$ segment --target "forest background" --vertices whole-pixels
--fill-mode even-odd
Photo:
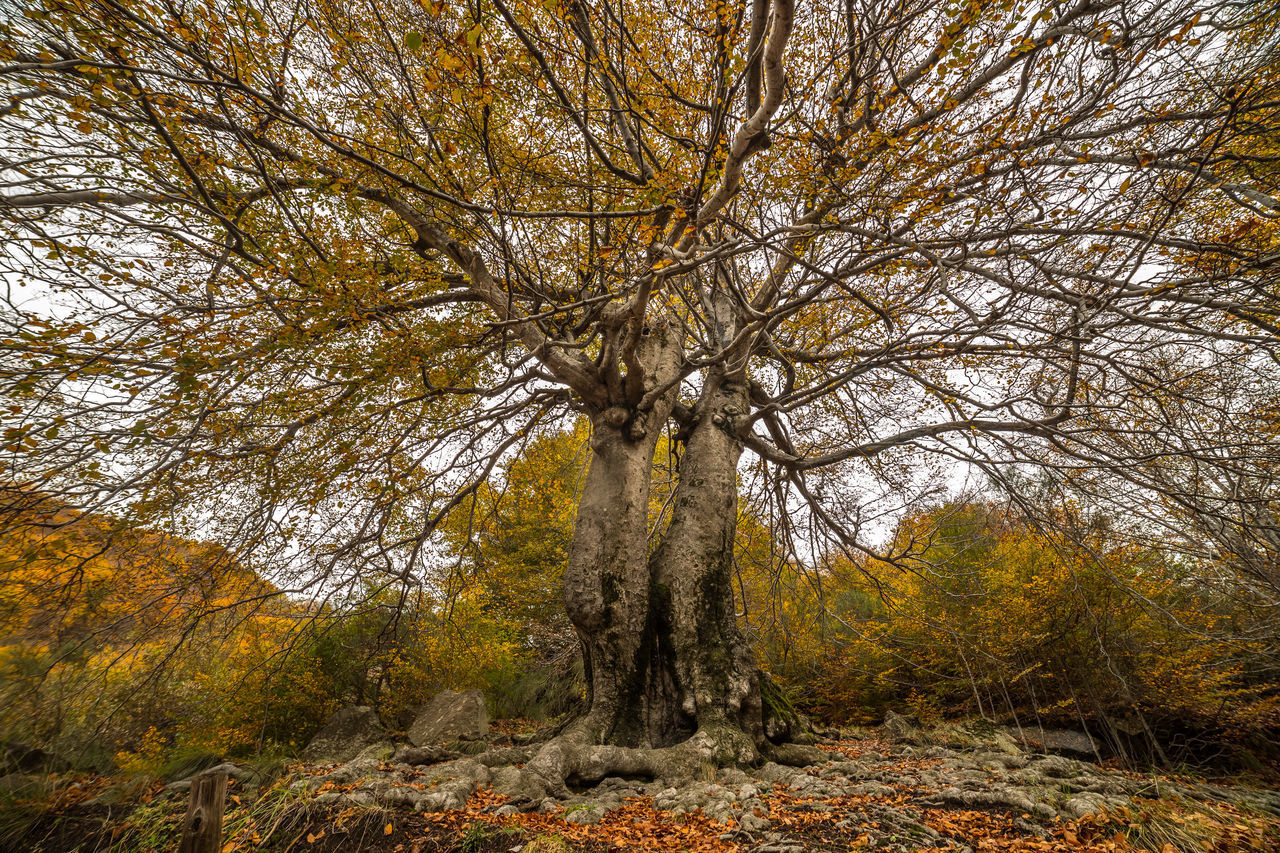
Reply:
[[[119,519],[78,515],[45,496],[17,489],[5,492],[6,523],[25,533],[5,540],[1,554],[0,638],[1,727],[7,740],[34,744],[94,769],[150,774],[209,754],[292,756],[333,711],[348,704],[371,705],[395,728],[438,690],[480,688],[497,716],[547,724],[576,711],[583,695],[581,659],[561,602],[563,569],[587,458],[588,429],[578,428],[535,436],[505,470],[448,518],[430,578],[410,592],[394,578],[367,581],[349,600],[340,594],[320,604],[292,599],[215,546],[132,529]],[[1271,736],[1280,720],[1280,676],[1276,669],[1277,625],[1267,601],[1209,565],[1121,533],[1106,515],[1063,497],[1045,482],[1034,516],[982,492],[945,497],[901,516],[892,529],[893,551],[912,555],[892,565],[825,554],[809,566],[785,559],[752,501],[743,500],[735,552],[741,622],[759,659],[790,701],[821,725],[877,725],[890,710],[930,723],[973,717],[1029,729],[1064,727],[1089,732],[1107,754],[1134,763],[1206,762],[1256,771],[1277,758]],[[670,496],[668,445],[655,460],[651,518],[657,520]]]

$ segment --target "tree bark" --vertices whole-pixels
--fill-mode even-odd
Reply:
[[[705,385],[681,460],[671,519],[658,547],[650,552],[647,529],[651,478],[657,438],[674,402],[670,394],[652,411],[626,420],[614,408],[595,414],[592,454],[572,542],[565,586],[566,606],[583,644],[589,709],[573,726],[574,739],[587,743],[650,748],[667,747],[696,737],[700,749],[718,763],[747,764],[756,761],[765,742],[759,673],[736,621],[732,577],[737,508],[736,466],[742,446],[733,434],[733,421],[747,410],[746,388],[713,373]],[[653,384],[677,364],[656,346],[647,356]]]
[[[657,594],[654,610],[662,652],[674,675],[675,695],[682,718],[694,722],[721,763],[750,763],[765,741],[759,670],[737,623],[733,581],[733,555],[737,518],[737,465],[743,446],[733,433],[736,419],[747,411],[746,385],[729,381],[716,371],[709,376],[696,412],[697,419],[682,457],[670,524],[648,564]]]
[[[196,776],[192,781],[188,808],[184,819],[178,853],[217,853],[221,850],[223,816],[228,780],[226,773],[206,773]]]

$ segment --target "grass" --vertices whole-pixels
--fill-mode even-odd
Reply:
[[[481,821],[477,821],[469,826],[463,836],[458,843],[458,853],[480,853],[491,840],[500,839],[511,842],[502,846],[509,847],[516,844],[516,839],[524,834],[524,830],[519,827],[500,827]],[[522,849],[529,850],[529,844]]]
[[[1224,850],[1269,853],[1280,848],[1280,819],[1226,803],[1191,801],[1179,798],[1142,801],[1132,807],[1117,809],[1092,817],[1093,824],[1102,832],[1120,834],[1132,848],[1157,853],[1203,853],[1207,851]]]
[[[0,790],[0,849],[16,848],[20,840],[24,839],[36,822],[53,808],[56,802],[56,777],[32,777],[29,785]]]

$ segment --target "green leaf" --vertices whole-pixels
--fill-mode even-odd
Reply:
[[[404,37],[404,42],[407,48],[411,50],[417,50],[421,48],[423,43],[423,36],[421,32],[408,32]]]

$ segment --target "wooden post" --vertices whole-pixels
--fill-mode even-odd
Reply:
[[[192,781],[188,808],[184,821],[179,853],[220,853],[224,807],[228,781],[227,773],[214,773],[197,775]]]

